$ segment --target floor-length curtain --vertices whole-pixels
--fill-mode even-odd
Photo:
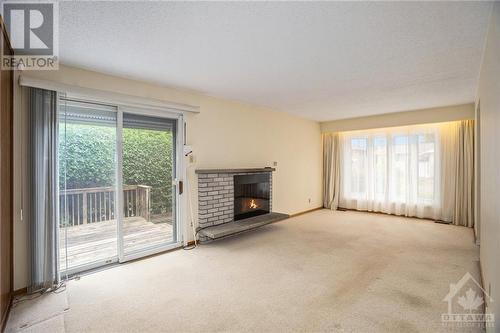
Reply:
[[[339,201],[340,183],[340,158],[339,135],[336,133],[328,133],[323,135],[323,207],[335,210],[338,206]]]
[[[444,220],[452,222],[453,224],[470,227],[474,226],[474,120],[464,120],[442,124],[441,128],[443,157],[443,173],[442,186],[444,194],[442,202],[443,210],[445,216]]]
[[[474,120],[465,120],[460,122],[459,126],[458,145],[457,144],[458,152],[456,177],[458,180],[458,187],[455,193],[455,211],[453,220],[454,224],[470,227],[474,226]]]
[[[466,120],[442,123],[348,132],[339,133],[340,159],[340,187],[339,206],[344,208],[426,218],[444,221],[473,228],[474,204],[473,190],[474,186],[474,120]]]
[[[58,184],[57,147],[58,135],[57,112],[57,92],[34,88],[30,88],[29,99],[30,143],[30,184],[31,194],[30,225],[29,229],[30,235],[30,291],[34,291],[51,288],[58,283],[58,251],[57,247],[59,203],[58,196]]]
[[[442,193],[440,189],[440,147],[439,143],[438,126],[425,125],[427,126],[411,126],[342,133],[342,170],[340,206],[345,208],[366,211],[381,212],[398,215],[437,219],[441,217],[441,211],[440,198]]]

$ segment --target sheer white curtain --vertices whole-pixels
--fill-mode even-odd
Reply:
[[[442,210],[443,186],[441,180],[442,176],[441,129],[439,124],[411,126],[364,131],[346,132],[340,133],[341,149],[341,166],[340,207],[359,210],[382,212],[392,214],[437,219],[449,220],[448,214]]]

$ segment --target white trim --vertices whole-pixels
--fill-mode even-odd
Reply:
[[[67,276],[70,280],[72,276],[76,275],[80,275],[80,274],[94,269],[101,268],[107,265],[110,265],[119,263],[118,259],[118,255],[110,258],[89,263],[82,265],[76,266],[65,270],[61,270],[61,274],[65,273],[63,275]]]
[[[175,249],[182,247],[182,243],[180,242],[176,242],[174,243],[170,243],[166,245],[157,247],[149,248],[128,254],[124,256],[124,260],[119,263],[124,263],[133,260],[142,258],[170,250]]]
[[[175,110],[162,108],[139,107],[127,105],[119,105],[119,107],[123,113],[129,113],[134,114],[154,117],[174,119],[178,120],[183,113]]]
[[[200,108],[198,106],[169,102],[137,96],[107,91],[70,85],[52,81],[33,78],[23,75],[19,75],[19,86],[25,86],[46,89],[64,93],[66,94],[67,98],[74,99],[90,100],[118,106],[125,106],[137,108],[142,108],[158,110],[170,111],[174,113],[185,112],[200,113]]]
[[[155,109],[133,108],[126,106],[118,106],[118,130],[117,135],[119,138],[119,151],[122,152],[123,146],[123,113],[127,113],[140,114],[148,116],[155,116],[164,118],[177,120],[176,143],[175,151],[176,167],[175,174],[177,180],[184,180],[185,171],[182,164],[183,158],[183,143],[182,145],[184,124],[182,113],[163,112]],[[183,196],[179,194],[177,185],[175,187],[176,198],[175,207],[176,218],[174,224],[176,235],[173,243],[166,243],[138,250],[131,253],[126,253],[123,244],[123,230],[121,222],[119,222],[120,230],[118,236],[119,242],[122,243],[119,250],[119,262],[123,263],[176,248],[182,247],[182,245],[185,223],[183,219],[185,207],[183,201]],[[119,181],[121,187],[123,173],[122,156],[118,156],[119,164]],[[119,201],[122,208],[123,206],[123,195]],[[123,209],[119,207],[121,214],[123,214]],[[122,187],[118,192],[123,193]],[[122,217],[119,221],[123,221]]]
[[[115,198],[117,205],[115,205],[115,216],[117,216],[117,226],[116,230],[117,240],[117,252],[119,262],[124,262],[124,239],[123,228],[124,214],[123,175],[123,113],[120,107],[117,107],[116,141],[116,196]]]
[[[175,220],[176,228],[176,242],[181,243],[185,241],[184,237],[186,222],[184,219],[185,215],[185,210],[187,206],[185,205],[186,181],[186,169],[184,166],[184,120],[183,115],[179,115],[177,122],[176,141],[176,177],[178,180],[183,182],[183,193],[179,194],[178,184],[175,189],[176,193],[176,222]]]
[[[123,164],[123,113],[129,113],[173,119],[177,120],[176,143],[176,179],[184,181],[186,177],[186,170],[184,169],[183,158],[184,123],[183,112],[169,108],[149,106],[139,106],[121,102],[115,102],[99,100],[92,96],[76,98],[74,94],[70,95],[66,93],[61,93],[62,97],[66,99],[75,100],[88,103],[102,103],[114,107],[117,113],[116,136],[117,136],[116,145],[117,154],[116,155],[117,180],[116,184],[117,202],[115,213],[117,217],[117,226],[116,230],[117,238],[117,256],[110,258],[115,262],[122,263],[154,254],[181,247],[184,240],[184,231],[185,227],[184,214],[185,204],[184,199],[185,195],[179,195],[178,186],[175,187],[176,197],[175,211],[176,217],[175,223],[176,233],[174,243],[167,243],[143,249],[126,254],[123,242],[123,223],[124,218],[123,213]],[[107,259],[97,263],[76,267],[65,271],[66,274],[71,275],[83,271],[98,267],[111,262]],[[54,89],[54,87],[45,87],[38,88],[49,89]]]
[[[481,190],[481,169],[480,171],[481,156],[481,101],[479,97],[476,102],[475,109],[475,119],[474,142],[475,146],[474,161],[474,196],[475,200],[474,205],[474,229],[476,245],[480,246],[481,236]]]

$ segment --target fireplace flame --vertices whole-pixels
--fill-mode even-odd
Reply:
[[[256,204],[254,199],[252,199],[250,203],[250,208],[254,209],[258,207],[257,204]]]

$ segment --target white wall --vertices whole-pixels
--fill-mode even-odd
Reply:
[[[187,114],[187,143],[193,147],[195,160],[189,171],[190,179],[195,180],[194,168],[221,168],[258,167],[271,166],[275,160],[278,164],[273,180],[273,211],[292,214],[322,206],[322,168],[321,137],[319,123],[278,112],[269,109],[207,96],[198,93],[165,87],[69,67],[61,66],[59,71],[26,72],[28,76],[76,86],[103,90],[173,102],[200,106],[200,114]],[[26,221],[20,221],[18,213],[14,222],[14,258],[15,290],[27,285],[27,232]],[[193,205],[196,217],[197,197],[196,180],[192,189]],[[16,207],[20,207],[21,196],[17,193]],[[21,163],[20,151],[17,163]],[[17,181],[20,185],[19,175]],[[21,124],[20,118],[17,124]]]
[[[207,97],[202,100],[200,115],[189,115],[187,121],[187,141],[194,147],[195,163],[197,168],[252,167],[272,166],[273,160],[278,163],[273,180],[273,209],[279,212],[291,214],[322,206],[321,180],[322,174],[321,138],[318,123],[286,115],[282,113],[274,112],[237,103],[230,103],[214,98]]]
[[[25,89],[15,85],[14,94],[14,113],[13,124],[14,128],[13,139],[13,154],[14,158],[13,183],[14,190],[13,207],[13,216],[14,220],[13,225],[14,238],[13,245],[13,260],[14,264],[13,279],[13,287],[15,291],[26,286],[28,267],[28,257],[29,249],[27,237],[28,233],[27,218],[28,220],[26,205],[30,197],[28,186],[27,164],[28,150],[26,145],[28,134],[27,94]],[[16,72],[14,77],[17,83],[18,73]],[[23,217],[20,213],[23,212]]]
[[[486,45],[481,68],[477,100],[480,104],[480,184],[479,188],[480,202],[480,258],[486,293],[489,292],[494,301],[488,304],[489,310],[494,313],[496,321],[496,332],[500,332],[500,247],[500,136],[500,19],[500,2],[494,3]]]

